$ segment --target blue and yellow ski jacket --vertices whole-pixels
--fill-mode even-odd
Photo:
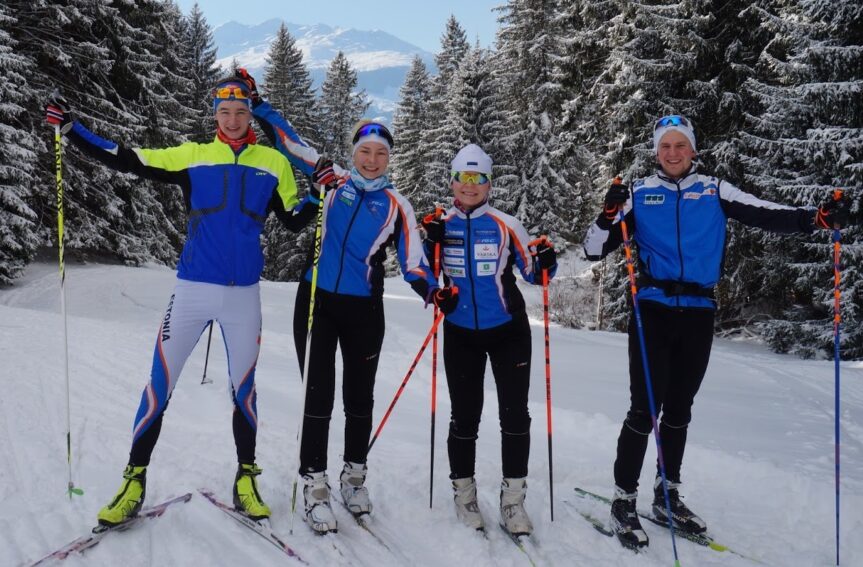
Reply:
[[[93,134],[77,121],[69,133],[70,139],[87,153],[114,169],[182,186],[188,216],[188,233],[177,268],[179,278],[222,285],[252,285],[259,281],[264,261],[259,239],[269,211],[275,211],[284,221],[297,203],[297,189],[289,163],[277,150],[253,144],[245,145],[235,153],[231,147],[217,139],[208,144],[188,143],[165,149],[129,149]]]

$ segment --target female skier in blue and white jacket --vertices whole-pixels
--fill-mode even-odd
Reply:
[[[492,160],[478,145],[470,144],[459,150],[452,163],[451,187],[455,198],[453,206],[442,214],[431,214],[424,218],[427,256],[434,258],[437,244],[445,280],[458,286],[460,300],[456,309],[447,315],[444,322],[444,361],[452,408],[448,440],[448,449],[457,515],[468,526],[481,530],[485,525],[477,503],[475,476],[476,444],[483,403],[483,384],[486,362],[490,358],[497,388],[502,439],[502,474],[500,512],[503,526],[514,535],[529,535],[533,528],[524,506],[530,439],[530,418],[527,406],[531,361],[531,335],[523,298],[517,287],[513,269],[517,268],[527,282],[541,285],[543,268],[551,278],[557,270],[555,252],[546,239],[532,242],[519,220],[492,207],[488,201],[491,184]]]

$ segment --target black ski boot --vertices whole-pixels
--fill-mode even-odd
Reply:
[[[627,548],[635,550],[649,545],[649,538],[640,523],[636,510],[636,492],[628,493],[616,486],[611,505],[611,514],[610,523],[611,529],[617,536],[622,545]]]
[[[683,503],[679,494],[680,483],[668,481],[667,485],[674,528],[680,531],[695,534],[701,534],[707,531],[706,523]],[[657,476],[654,485],[654,498],[652,512],[657,523],[667,525],[668,521],[664,496],[662,488],[661,477]]]

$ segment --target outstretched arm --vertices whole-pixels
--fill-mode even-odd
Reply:
[[[814,223],[816,210],[802,207],[791,207],[760,199],[724,181],[720,181],[718,185],[721,204],[725,215],[747,225],[778,233],[792,233],[796,232],[811,233],[815,227]]]
[[[316,165],[321,157],[317,150],[307,144],[288,121],[266,101],[260,100],[254,104],[253,115],[268,138],[281,153],[287,157],[291,164],[304,174],[310,176],[314,173]],[[334,164],[333,169],[337,177],[342,178],[347,176],[349,172]]]

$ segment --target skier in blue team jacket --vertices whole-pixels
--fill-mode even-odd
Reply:
[[[346,173],[307,145],[289,123],[263,99],[253,95],[253,113],[267,136],[294,166],[328,189],[323,205],[326,209],[317,279],[304,420],[300,456],[300,473],[304,481],[305,521],[319,534],[338,530],[330,504],[327,465],[328,434],[335,393],[335,352],[340,346],[344,365],[342,389],[345,417],[344,466],[340,476],[340,494],[347,508],[357,516],[370,513],[372,508],[365,482],[367,471],[366,456],[372,424],[374,382],[385,329],[382,297],[386,246],[395,244],[403,277],[422,298],[448,312],[459,302],[456,288],[440,289],[429,268],[411,204],[394,188],[386,174],[393,139],[386,126],[367,119],[356,124],[351,135],[353,169]],[[299,285],[294,312],[294,338],[299,364],[304,362],[312,271],[310,266]],[[310,221],[320,204],[316,195],[308,195],[297,209],[298,217]],[[257,94],[253,78],[242,70],[253,93]]]
[[[541,284],[543,268],[552,278],[557,268],[555,251],[547,240],[532,242],[519,220],[492,207],[488,201],[491,184],[492,160],[478,145],[470,144],[461,149],[452,161],[451,186],[455,198],[453,206],[443,213],[431,214],[424,218],[427,256],[433,259],[438,244],[445,281],[456,284],[461,299],[456,309],[446,315],[444,323],[444,362],[452,409],[448,440],[448,450],[457,516],[465,525],[483,530],[484,522],[478,505],[475,475],[476,443],[483,403],[483,384],[486,362],[490,358],[497,389],[502,440],[502,479],[500,499],[501,525],[513,535],[529,535],[534,529],[524,507],[530,440],[530,418],[527,406],[531,361],[531,335],[523,298],[517,287],[513,269],[517,268],[528,283]]]
[[[680,115],[664,116],[655,123],[653,141],[659,169],[654,175],[634,182],[631,194],[627,186],[614,182],[605,197],[603,210],[588,231],[583,246],[588,259],[599,260],[614,250],[623,242],[618,212],[622,209],[627,227],[638,249],[638,294],[656,410],[662,414],[660,432],[674,526],[679,530],[694,533],[706,532],[706,523],[680,500],[681,467],[693,401],[706,370],[711,349],[715,308],[714,288],[720,278],[726,239],[728,217],[748,225],[779,233],[808,233],[816,229],[845,225],[850,201],[829,199],[819,209],[795,208],[761,200],[718,178],[699,174],[692,162],[696,157],[696,142],[692,122]],[[629,318],[629,364],[631,405],[620,433],[614,467],[615,491],[611,507],[611,526],[624,546],[635,548],[649,545],[636,513],[637,486],[652,425],[635,321]],[[653,513],[658,522],[668,522],[658,463],[654,486]]]

